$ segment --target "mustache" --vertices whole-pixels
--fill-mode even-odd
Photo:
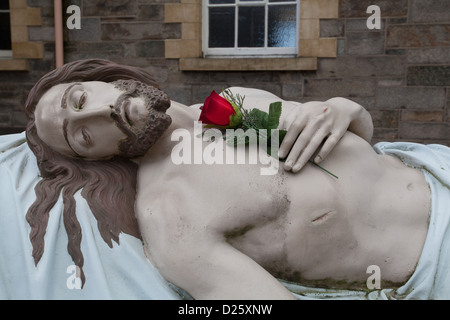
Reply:
[[[114,106],[112,106],[111,117],[117,126],[126,136],[119,147],[120,150],[131,150],[133,155],[136,153],[141,154],[145,153],[156,141],[168,127],[171,123],[171,117],[164,112],[167,108],[156,99],[156,105],[151,103],[152,100],[143,92],[139,92],[135,86],[118,97]],[[134,97],[142,97],[145,102],[145,106],[148,112],[147,118],[144,121],[140,127],[133,127],[125,120],[126,116],[122,116],[122,110],[125,106],[128,100]],[[130,151],[123,151],[122,154],[126,156]],[[159,110],[161,106],[163,106],[163,110]]]
[[[117,99],[113,107],[111,105],[111,117],[114,121],[116,125],[126,136],[119,144],[120,155],[126,157],[134,157],[144,155],[148,150],[159,138],[171,124],[172,118],[164,112],[170,107],[170,99],[164,92],[154,87],[135,80],[118,80],[114,82],[115,87],[123,92]],[[143,120],[134,125],[128,120],[127,113],[128,100],[135,97],[144,99],[145,108],[147,109],[147,114]]]
[[[128,91],[119,96],[111,111],[111,117],[115,122],[115,123],[119,128],[122,131],[126,134],[128,138],[132,138],[135,134],[129,125],[124,119],[122,116],[122,109],[125,103],[126,102],[131,98],[136,96],[134,91]],[[149,112],[151,108],[146,103],[146,108],[147,108]]]

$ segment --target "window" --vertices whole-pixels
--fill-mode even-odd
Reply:
[[[339,0],[179,0],[179,3],[165,3],[164,8],[164,22],[168,24],[181,23],[181,38],[165,39],[165,58],[170,59],[178,59],[180,71],[256,71],[317,70],[317,59],[330,57],[335,58],[337,54],[337,38],[325,37],[320,37],[320,19],[337,19],[339,10]],[[239,24],[239,16],[243,19],[245,15],[245,20]],[[208,14],[212,11],[211,20]],[[262,32],[263,36],[257,33]]]
[[[10,15],[9,4],[9,0],[0,0],[0,58],[11,58],[12,56],[11,36]]]
[[[203,5],[203,13],[204,17],[202,49],[205,56],[277,56],[281,55],[288,56],[295,56],[298,52],[298,34],[299,0],[204,0]]]

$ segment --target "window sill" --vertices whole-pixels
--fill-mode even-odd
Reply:
[[[0,71],[29,71],[29,61],[25,59],[0,59]]]
[[[317,70],[317,58],[313,57],[297,57],[293,58],[180,58],[180,70],[183,71],[272,71]]]

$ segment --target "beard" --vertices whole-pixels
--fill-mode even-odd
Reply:
[[[162,135],[170,125],[172,121],[169,115],[165,113],[170,106],[170,99],[164,92],[154,87],[135,80],[119,80],[112,83],[116,88],[124,92],[118,99],[115,105],[111,116],[115,121],[119,128],[127,137],[119,143],[119,148],[120,156],[131,158],[142,156],[151,148]],[[131,125],[125,121],[121,115],[121,110],[124,106],[124,102],[129,99],[135,97],[139,97],[143,99],[148,112],[147,117],[139,121],[139,125]]]

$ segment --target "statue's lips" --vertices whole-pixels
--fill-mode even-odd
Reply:
[[[134,121],[132,121],[132,119],[130,115],[130,103],[132,103],[128,100],[126,100],[123,105],[121,114],[123,121],[129,125],[130,126],[132,126]]]
[[[146,118],[148,117],[149,112],[148,107],[143,103],[137,103],[127,100],[123,103],[120,114],[124,122],[128,124],[130,127],[138,125],[140,123],[144,123]]]

